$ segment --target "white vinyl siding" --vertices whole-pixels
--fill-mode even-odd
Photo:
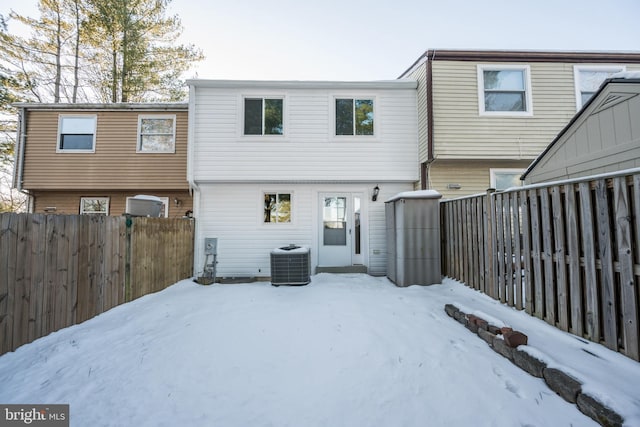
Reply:
[[[218,277],[270,277],[270,254],[273,249],[291,244],[311,247],[312,273],[317,265],[318,255],[315,249],[318,242],[318,194],[329,192],[352,192],[365,194],[363,203],[367,203],[367,212],[368,248],[363,248],[370,275],[384,275],[386,271],[386,238],[385,205],[383,201],[400,192],[413,190],[411,183],[404,184],[379,182],[380,194],[377,202],[371,202],[370,195],[372,186],[364,184],[291,184],[278,186],[270,185],[267,190],[260,184],[202,184],[195,200],[196,205],[197,227],[195,246],[195,275],[202,272],[204,256],[202,252],[205,237],[218,237]],[[263,222],[263,204],[255,202],[267,191],[292,194],[294,222],[284,227],[265,226]]]
[[[197,107],[193,114],[193,152],[190,171],[197,182],[218,181],[347,181],[378,180],[416,181],[418,177],[416,110],[415,89],[375,91],[375,135],[363,138],[335,136],[332,126],[333,102],[336,97],[372,98],[372,91],[308,89],[288,90],[284,95],[287,102],[284,114],[286,134],[266,141],[260,137],[246,137],[237,130],[242,128],[242,97],[239,89],[196,87],[192,92],[192,101]]]

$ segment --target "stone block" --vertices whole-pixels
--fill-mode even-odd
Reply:
[[[513,354],[513,360],[514,364],[530,374],[531,375],[539,378],[543,378],[543,372],[546,367],[546,363],[536,358],[528,353],[521,350],[516,349]]]
[[[455,321],[456,320],[460,323],[466,326],[467,322],[467,319],[466,314],[460,311],[459,311],[454,314]]]
[[[506,343],[509,347],[515,348],[521,345],[527,345],[528,337],[524,334],[518,331],[508,330],[503,332],[503,336]]]
[[[476,322],[476,325],[477,323],[479,329],[488,330],[488,327],[489,325],[487,321],[483,319],[479,318]]]
[[[446,304],[445,307],[445,311],[450,317],[454,317],[454,314],[459,311],[458,308],[451,304]]]
[[[478,329],[478,325],[477,324],[474,320],[470,319],[469,319],[466,325],[467,329],[474,333],[477,333]]]
[[[624,423],[624,419],[617,413],[594,398],[581,392],[577,398],[577,406],[580,411],[601,425],[607,427],[621,427]]]
[[[489,324],[487,330],[492,333],[492,334],[497,335],[502,333],[500,328],[494,325]]]
[[[543,376],[550,389],[551,389],[567,401],[571,403],[576,403],[577,398],[581,391],[581,383],[567,374],[555,368],[545,368],[543,371]]]
[[[479,337],[489,344],[491,346],[493,346],[493,342],[495,337],[495,334],[493,334],[485,329],[478,329],[477,333]]]
[[[502,339],[497,338],[493,340],[493,347],[495,351],[502,355],[510,360],[513,360],[513,357],[514,349],[508,346],[503,339]]]

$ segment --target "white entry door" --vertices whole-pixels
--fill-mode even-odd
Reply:
[[[360,193],[325,193],[320,195],[319,204],[320,208],[319,241],[319,267],[333,267],[350,266],[363,263],[362,240],[364,233],[362,229],[361,213],[362,209],[361,203],[363,199]]]

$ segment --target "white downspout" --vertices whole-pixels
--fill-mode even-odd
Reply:
[[[200,238],[200,226],[198,221],[200,208],[200,189],[195,180],[194,173],[195,142],[196,116],[196,89],[194,85],[190,83],[189,88],[188,117],[187,152],[187,179],[189,186],[189,190],[193,199],[193,218],[195,218],[194,256],[193,273],[194,277],[197,277],[198,273],[199,260],[204,256],[202,249],[202,245],[203,239]]]
[[[18,117],[18,126],[16,138],[16,144],[14,156],[14,167],[12,187],[22,192],[22,181],[24,157],[24,148],[26,136],[26,107],[20,107]]]

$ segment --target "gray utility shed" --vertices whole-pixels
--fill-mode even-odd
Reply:
[[[422,190],[400,193],[385,202],[387,246],[387,277],[398,286],[441,284],[440,216],[439,199],[443,196],[435,190]]]
[[[603,83],[600,88],[551,143],[530,165],[521,178],[526,184],[530,184],[576,178],[640,167],[640,72],[617,74]]]

